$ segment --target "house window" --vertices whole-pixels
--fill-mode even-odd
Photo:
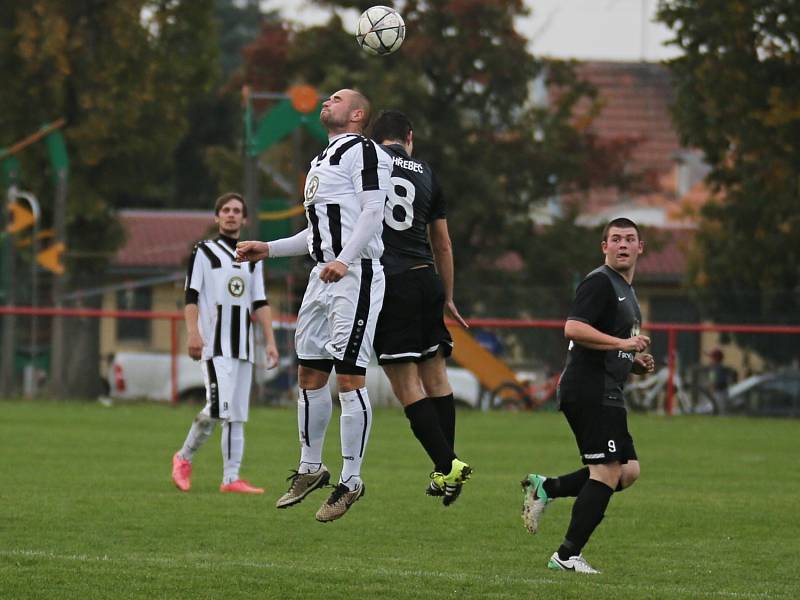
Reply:
[[[152,287],[136,287],[117,291],[117,309],[122,310],[141,310],[148,311],[152,309]],[[151,321],[147,319],[130,319],[118,318],[116,322],[117,326],[117,340],[122,341],[134,341],[149,342],[151,333]]]

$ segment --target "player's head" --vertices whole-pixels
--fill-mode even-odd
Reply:
[[[219,232],[224,235],[237,238],[240,232],[242,227],[247,221],[247,206],[243,198],[240,194],[233,192],[228,192],[219,197],[215,202],[215,221],[219,228]]]
[[[371,138],[375,141],[382,144],[391,143],[397,143],[405,145],[411,145],[413,138],[413,127],[409,118],[402,112],[395,110],[383,110],[377,117],[372,126]]]
[[[618,217],[611,220],[604,228],[602,236],[603,241],[607,241],[610,229],[613,227],[622,228],[632,228],[636,231],[637,237],[640,237],[640,231],[638,225],[632,220],[626,217]]]
[[[604,229],[603,233],[602,250],[606,258],[605,263],[613,269],[623,274],[628,272],[632,273],[639,255],[643,253],[644,243],[640,236],[639,229],[635,222],[625,217],[620,217],[611,220]]]
[[[366,96],[357,90],[349,89],[343,89],[336,92],[323,102],[320,114],[320,120],[331,135],[347,132],[364,133],[369,123],[371,110],[370,103]]]

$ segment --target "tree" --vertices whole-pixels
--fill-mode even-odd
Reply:
[[[272,61],[269,52],[281,52],[282,40],[263,33],[267,31],[280,33],[283,29],[275,12],[263,12],[257,0],[214,0],[216,33],[219,58],[214,57],[211,64],[216,67],[212,86],[208,90],[193,97],[187,110],[189,123],[188,130],[175,151],[174,189],[170,204],[174,207],[206,208],[211,200],[223,192],[241,188],[243,176],[239,143],[241,138],[241,88],[244,80],[254,84],[260,83],[260,77],[244,70],[242,65],[250,65],[268,78],[277,66],[286,61]],[[262,40],[269,49],[266,55],[259,53],[245,62],[242,57],[247,52],[252,53],[254,39]]]
[[[120,0],[112,3],[93,0],[66,3],[53,0],[7,0],[0,4],[0,68],[5,86],[0,99],[0,141],[19,139],[55,117],[64,117],[68,123],[64,132],[70,156],[71,172],[67,214],[68,230],[67,262],[70,288],[96,287],[122,238],[114,210],[133,205],[164,206],[172,194],[173,151],[187,128],[187,109],[193,96],[208,90],[217,63],[212,0]],[[35,191],[41,200],[52,196],[42,148],[20,155],[25,186]],[[80,363],[67,371],[84,377],[71,388],[76,393],[91,394],[98,378],[84,365],[98,364],[96,338],[84,345],[89,355],[72,354]],[[43,203],[47,219],[50,203]],[[77,334],[87,333],[89,328],[79,328]]]
[[[800,81],[800,14],[795,0],[739,0],[723,3],[706,0],[672,0],[659,3],[658,19],[670,26],[676,34],[672,42],[683,54],[668,63],[675,79],[677,94],[673,113],[683,144],[701,149],[712,169],[708,177],[713,195],[701,211],[701,220],[691,263],[691,278],[714,320],[726,322],[796,322],[800,309]],[[744,336],[742,340],[771,358],[782,361],[798,356],[798,341],[787,336]]]

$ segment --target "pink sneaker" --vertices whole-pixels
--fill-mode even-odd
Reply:
[[[245,480],[239,479],[228,484],[221,484],[219,492],[228,493],[258,494],[263,494],[265,489],[251,486],[249,482]]]
[[[175,484],[180,490],[185,492],[189,491],[191,484],[192,463],[189,461],[182,458],[178,452],[176,452],[172,460],[172,479]]]

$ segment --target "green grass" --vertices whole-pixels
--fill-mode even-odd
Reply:
[[[0,401],[0,599],[211,598],[368,599],[387,598],[614,598],[797,598],[799,588],[800,522],[797,505],[800,492],[797,463],[799,421],[633,416],[631,425],[642,464],[642,479],[630,490],[616,496],[584,554],[604,574],[594,577],[550,572],[544,565],[565,534],[572,500],[558,500],[547,511],[539,535],[530,537],[521,526],[519,480],[530,470],[556,475],[580,466],[570,432],[559,413],[459,413],[459,452],[475,466],[475,475],[456,504],[446,509],[423,493],[430,467],[400,410],[377,410],[363,475],[367,494],[341,521],[321,525],[313,515],[327,493],[317,492],[297,507],[279,511],[273,506],[298,455],[295,410],[254,408],[248,427],[243,476],[268,489],[263,497],[220,495],[221,460],[217,433],[196,458],[192,492],[180,494],[169,481],[170,458],[184,437],[195,410],[142,404],[105,406],[98,404]],[[338,476],[338,416],[333,418],[327,439],[326,462]]]

